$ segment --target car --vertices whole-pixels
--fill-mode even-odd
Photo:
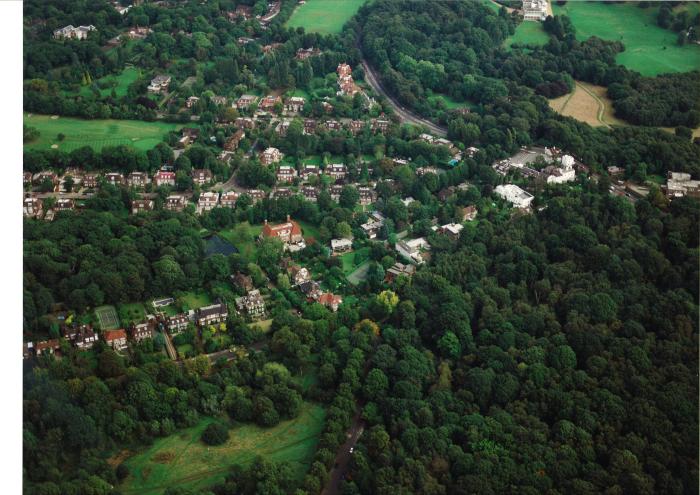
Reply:
[[[349,452],[351,455],[354,451],[354,447],[350,447]]]

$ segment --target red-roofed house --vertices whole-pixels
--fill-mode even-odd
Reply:
[[[127,335],[125,329],[120,329],[116,330],[108,330],[103,332],[103,338],[107,344],[111,346],[115,350],[120,350],[124,349],[127,345]]]
[[[266,219],[260,236],[261,239],[268,238],[279,238],[284,244],[299,244],[303,242],[302,230],[298,223],[290,219],[289,214],[285,223],[274,225],[269,224]]]

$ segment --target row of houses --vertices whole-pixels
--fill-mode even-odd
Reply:
[[[155,332],[153,322],[134,324],[127,330],[123,329],[105,330],[98,334],[91,325],[79,325],[65,326],[62,330],[63,338],[74,347],[80,350],[87,350],[93,348],[100,338],[109,346],[118,351],[122,350],[127,347],[129,340],[138,343],[148,338],[152,338]],[[51,339],[43,341],[24,343],[23,355],[26,359],[33,355],[38,356],[49,354],[55,354],[60,351],[61,339]]]
[[[318,130],[323,129],[330,131],[340,131],[347,128],[354,136],[368,128],[372,133],[385,133],[388,129],[391,123],[387,118],[382,117],[378,118],[373,118],[369,120],[351,120],[344,124],[337,120],[329,119],[320,123],[317,120],[308,118],[303,120],[303,134],[308,135],[315,134]],[[275,127],[275,132],[282,137],[286,137],[291,124],[291,120],[280,120]]]
[[[251,107],[257,103],[257,110],[263,112],[273,112],[279,105],[285,112],[292,113],[299,113],[303,108],[306,103],[306,99],[302,97],[288,97],[283,99],[279,96],[275,95],[269,95],[262,98],[254,95],[247,94],[243,94],[231,105],[239,110],[245,110]]]

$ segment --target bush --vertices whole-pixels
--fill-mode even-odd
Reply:
[[[228,440],[229,435],[228,430],[224,425],[215,422],[208,425],[202,434],[201,438],[203,442],[209,445],[220,445],[224,443]]]
[[[130,473],[129,468],[123,463],[121,463],[117,466],[116,471],[116,475],[117,477],[120,481],[125,479]]]

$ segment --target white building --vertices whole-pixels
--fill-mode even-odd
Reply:
[[[395,246],[396,251],[414,264],[423,264],[425,261],[422,251],[427,251],[431,248],[428,242],[424,237],[418,238],[406,241],[402,240],[398,241]]]
[[[513,184],[508,184],[506,185],[500,185],[495,188],[495,193],[518,208],[528,208],[534,197],[533,195],[522,189],[518,186]]]
[[[53,32],[53,37],[56,39],[75,39],[82,40],[87,38],[89,32],[96,30],[95,26],[92,25],[75,27],[71,25],[69,25],[63,28],[58,29]]]
[[[552,166],[545,168],[546,180],[548,184],[559,184],[574,181],[576,177],[574,167],[574,158],[568,154],[561,157],[561,167]]]
[[[341,253],[349,251],[352,249],[352,240],[344,238],[338,239],[331,239],[331,248],[333,253]]]
[[[548,5],[547,0],[523,0],[523,21],[543,21],[546,19],[548,12]]]

